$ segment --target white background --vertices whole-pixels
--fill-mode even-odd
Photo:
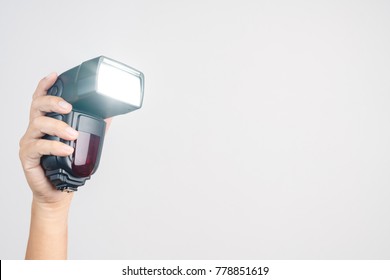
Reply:
[[[75,196],[70,215],[69,258],[75,259],[390,259],[390,146],[390,15],[390,1],[95,1],[0,1],[0,62],[1,130],[0,259],[22,259],[24,255],[28,234],[31,193],[25,181],[18,157],[18,142],[27,127],[31,96],[39,79],[53,71],[60,73],[93,57],[104,55],[128,64],[144,72],[146,79],[144,106],[141,110],[116,118],[106,138],[99,170]]]

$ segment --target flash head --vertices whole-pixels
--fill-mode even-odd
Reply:
[[[57,81],[48,92],[48,94],[60,96],[72,105],[75,110],[93,115],[104,119],[136,110],[142,107],[144,84],[144,75],[139,71],[131,67],[119,62],[103,56],[101,56],[87,61],[65,72],[58,77]]]
[[[47,135],[43,137],[46,139],[60,141],[75,148],[74,153],[68,157],[48,156],[42,157],[41,163],[47,177],[58,190],[76,191],[78,187],[83,185],[97,169],[100,160],[105,132],[105,123],[104,119],[136,110],[142,107],[144,88],[144,75],[138,70],[119,62],[106,57],[101,56],[85,62],[59,75],[54,85],[48,90],[48,94],[61,97],[72,105],[72,111],[68,114],[47,113],[47,116],[63,121],[78,131],[80,136],[74,141],[68,141],[55,136]]]

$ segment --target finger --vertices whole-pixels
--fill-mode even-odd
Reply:
[[[64,122],[50,117],[44,116],[40,116],[33,119],[30,124],[26,133],[26,139],[39,139],[46,134],[56,136],[63,139],[68,140],[74,140],[78,137],[78,132],[74,129]]]
[[[61,114],[65,114],[69,113],[72,109],[72,105],[65,101],[63,98],[55,96],[39,96],[34,99],[31,105],[30,116],[30,121],[35,118],[41,116],[45,115],[45,113],[52,112],[56,112]]]
[[[21,157],[30,160],[39,160],[44,155],[67,156],[73,153],[74,149],[68,145],[58,141],[47,140],[43,139],[40,139],[29,143],[24,146],[21,151]]]
[[[47,90],[54,84],[57,79],[57,73],[53,72],[44,78],[40,80],[36,89],[33,95],[33,99],[35,99],[37,97],[42,96],[47,94]]]

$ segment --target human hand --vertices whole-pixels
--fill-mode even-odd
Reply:
[[[27,181],[33,193],[33,201],[42,204],[55,207],[70,203],[73,194],[59,191],[53,186],[46,176],[40,162],[43,155],[67,156],[72,154],[74,149],[67,145],[58,141],[47,140],[41,138],[46,134],[55,136],[67,140],[75,140],[79,133],[64,122],[45,116],[46,112],[56,112],[62,114],[68,114],[72,109],[72,105],[68,103],[60,97],[47,95],[47,91],[55,82],[57,78],[57,73],[52,73],[40,81],[33,95],[33,100],[31,105],[29,126],[20,141],[20,148],[19,155]]]

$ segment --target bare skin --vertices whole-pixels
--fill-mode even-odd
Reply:
[[[72,154],[74,149],[67,145],[60,142],[41,139],[45,134],[57,136],[66,140],[75,140],[78,136],[78,132],[65,123],[61,121],[45,116],[46,112],[55,112],[63,114],[67,114],[72,110],[72,106],[63,99],[59,97],[47,95],[47,91],[55,82],[57,78],[57,73],[52,73],[40,81],[34,93],[30,110],[30,118],[29,125],[26,132],[20,140],[20,147],[19,156],[22,164],[26,179],[31,189],[33,195],[31,213],[31,220],[29,237],[25,259],[67,259],[68,229],[68,214],[71,203],[73,197],[73,193],[62,192],[57,190],[46,177],[43,169],[40,164],[40,160],[43,155],[67,156]],[[112,119],[106,119],[107,129],[110,125]]]
[[[44,155],[48,155],[67,156],[73,153],[73,148],[60,142],[41,139],[44,134],[54,135],[67,140],[75,140],[79,133],[64,122],[44,116],[46,112],[57,112],[65,115],[71,111],[72,106],[59,97],[53,96],[47,96],[47,90],[53,85],[57,78],[57,73],[52,73],[40,81],[34,93],[30,111],[30,121],[26,132],[20,140],[20,150],[19,155],[27,181],[33,193],[31,216],[30,232],[26,254],[26,259],[67,259],[67,242],[68,212],[73,197],[73,193],[69,193],[57,191],[46,177],[40,163],[40,158]]]

